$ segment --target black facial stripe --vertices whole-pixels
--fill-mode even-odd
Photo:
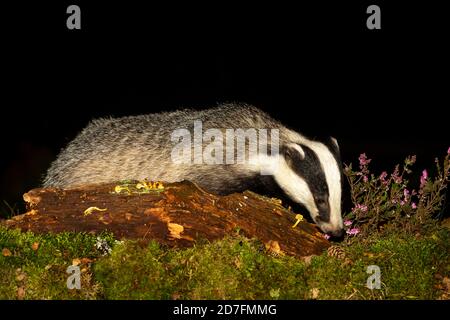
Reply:
[[[329,200],[329,192],[324,171],[318,157],[314,151],[307,146],[301,145],[305,155],[303,160],[297,150],[292,150],[288,154],[290,158],[286,160],[289,166],[296,174],[304,179],[308,185],[313,195],[316,206],[319,210],[320,219],[325,222],[329,222],[330,218],[330,212],[328,198]],[[322,201],[326,204],[321,204]]]
[[[324,143],[325,146],[329,149],[336,161],[340,172],[340,180],[341,190],[344,190],[344,174],[343,167],[340,154],[340,150],[339,149],[331,139],[332,138],[328,138]],[[340,203],[341,209],[341,213],[343,204],[342,203],[342,198],[341,200],[341,205]]]

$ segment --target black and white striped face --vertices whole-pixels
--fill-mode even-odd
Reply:
[[[338,146],[336,140],[332,138],[329,143],[325,144],[313,141],[309,141],[302,144],[291,143],[282,147],[280,161],[275,178],[277,182],[284,191],[292,200],[301,204],[307,208],[312,218],[322,231],[335,237],[339,237],[343,235],[343,224],[341,212],[342,172]]]

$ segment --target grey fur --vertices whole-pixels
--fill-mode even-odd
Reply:
[[[222,193],[235,190],[240,190],[246,179],[255,174],[246,171],[242,165],[183,165],[171,163],[171,149],[174,144],[170,139],[173,129],[186,128],[192,132],[194,120],[201,120],[203,124],[203,130],[210,128],[260,128],[271,129],[278,128],[280,132],[280,141],[291,141],[293,132],[265,113],[253,106],[242,104],[223,104],[214,108],[198,111],[189,109],[176,111],[118,118],[106,118],[94,120],[62,151],[49,169],[43,183],[44,187],[56,187],[67,188],[84,184],[109,182],[127,179],[145,179],[160,180],[170,182],[179,181],[184,179],[196,182],[211,191]]]

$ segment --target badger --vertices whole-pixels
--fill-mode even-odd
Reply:
[[[142,180],[147,179],[171,182],[190,180],[210,192],[220,194],[227,194],[249,190],[274,194],[306,209],[312,219],[322,231],[334,237],[341,237],[343,233],[343,225],[341,212],[342,172],[339,147],[336,139],[330,137],[322,140],[312,139],[291,129],[258,108],[247,104],[229,103],[202,110],[187,109],[150,114],[115,118],[102,118],[91,121],[66,148],[62,150],[48,170],[43,182],[44,187],[70,188],[91,183],[106,183],[130,179]],[[197,161],[173,161],[174,139],[173,133],[183,129],[186,135],[193,127],[195,122],[201,122],[203,130],[214,129],[224,132],[230,129],[271,129],[277,132],[277,152],[258,154],[256,160],[252,162],[204,164]],[[261,174],[262,167],[271,168],[268,174]],[[200,141],[201,146],[205,146],[207,141]],[[273,136],[268,144],[273,145]]]

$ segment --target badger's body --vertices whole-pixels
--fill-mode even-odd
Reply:
[[[221,194],[243,191],[258,186],[273,190],[279,188],[292,200],[306,207],[314,220],[323,231],[338,235],[342,234],[341,201],[341,185],[342,173],[337,142],[333,139],[322,142],[314,141],[284,126],[279,122],[257,108],[247,105],[228,104],[200,111],[184,110],[144,115],[94,120],[63,150],[51,166],[42,184],[46,187],[56,187],[67,188],[85,184],[119,181],[126,179],[149,179],[170,182],[189,180],[197,183],[207,190]],[[279,129],[279,154],[268,155],[258,160],[257,164],[211,164],[177,163],[173,161],[172,154],[174,143],[172,136],[173,132],[182,128],[193,131],[194,121],[201,121],[203,130],[214,128],[224,131],[226,129]],[[273,163],[277,165],[270,176],[261,175],[260,166],[266,166]]]

